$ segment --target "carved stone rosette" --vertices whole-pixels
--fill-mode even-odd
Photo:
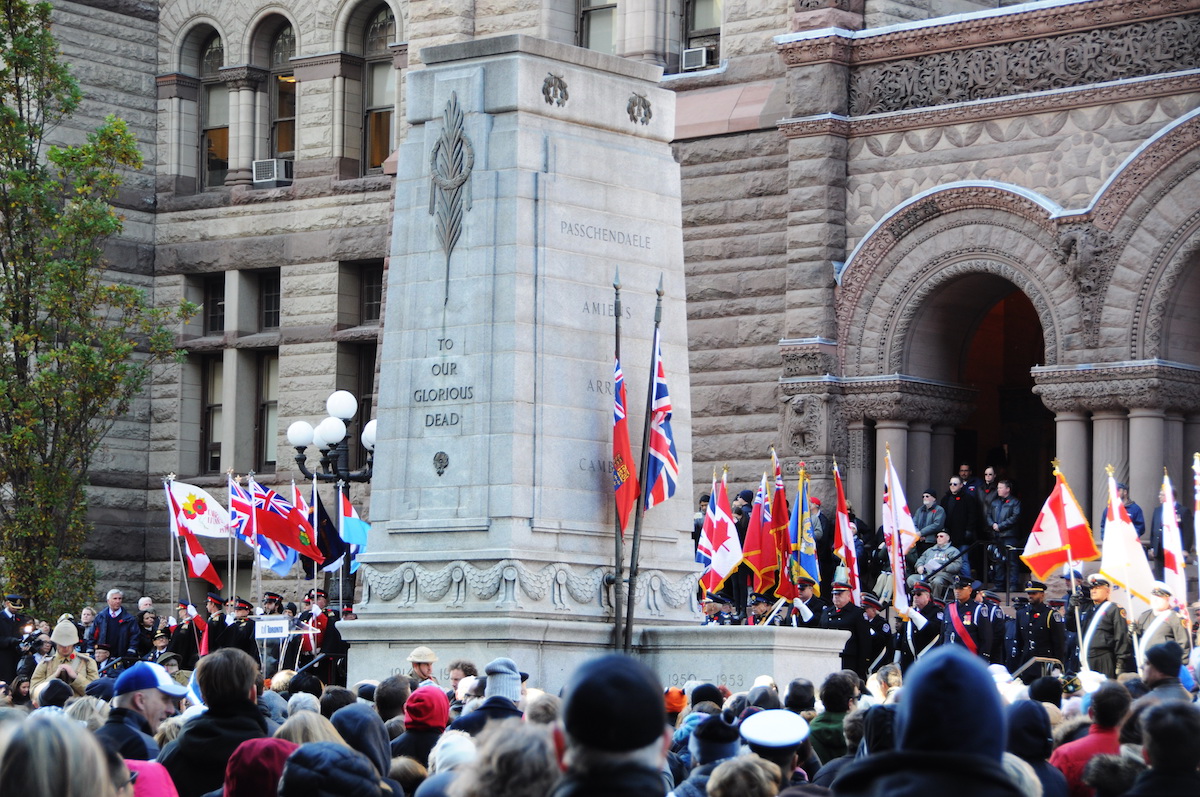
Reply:
[[[601,617],[612,614],[612,591],[606,579],[613,571],[608,567],[577,568],[566,563],[551,563],[531,568],[518,559],[501,559],[487,564],[457,560],[441,564],[405,562],[386,572],[366,563],[362,567],[364,594],[363,605],[390,604],[401,609],[440,613],[446,610],[499,610],[568,614]],[[639,616],[661,618],[671,614],[699,612],[694,598],[700,571],[674,579],[657,569],[639,572],[635,600]]]
[[[1200,411],[1200,370],[1182,367],[1164,361],[1150,360],[1130,363],[1082,367],[1074,366],[1033,368],[1035,383],[1033,391],[1051,411],[1060,412],[1107,411],[1129,409],[1159,409],[1170,412],[1189,413]]]

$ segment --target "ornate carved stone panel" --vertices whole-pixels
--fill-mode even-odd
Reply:
[[[1200,67],[1200,15],[1188,15],[1036,39],[931,54],[854,68],[850,85],[850,110],[852,115],[875,114],[1009,96],[1175,72]]]
[[[1035,385],[1033,390],[1052,411],[1107,411],[1137,408],[1156,409],[1185,413],[1200,411],[1200,372],[1168,365],[1155,361],[1143,361],[1121,366],[1098,366],[1082,371],[1076,368],[1048,367],[1034,369]]]

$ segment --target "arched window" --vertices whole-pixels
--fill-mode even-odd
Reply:
[[[200,74],[202,87],[201,130],[200,152],[201,156],[200,170],[205,188],[224,185],[229,165],[229,93],[227,86],[220,78],[219,71],[224,64],[224,49],[220,35],[212,34],[201,47]]]
[[[364,40],[365,73],[364,78],[364,166],[367,171],[379,169],[391,151],[394,131],[393,125],[396,77],[389,45],[395,41],[397,27],[395,17],[390,7],[382,5],[371,17],[366,28]]]
[[[270,88],[271,150],[274,158],[291,158],[295,156],[296,142],[296,80],[290,60],[295,55],[296,43],[294,31],[291,25],[286,25],[277,32],[271,42],[269,60]]]

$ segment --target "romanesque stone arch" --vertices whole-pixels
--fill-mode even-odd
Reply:
[[[1061,258],[1050,203],[1038,201],[1015,188],[988,184],[955,186],[936,192],[897,210],[874,229],[847,264],[838,301],[839,347],[846,376],[868,376],[906,372],[906,348],[918,317],[930,298],[956,281],[976,275],[989,275],[997,285],[1001,279],[1024,292],[1036,309],[1044,331],[1046,365],[1057,364],[1061,359],[1064,338],[1080,326],[1079,306],[1072,282],[1059,265]]]

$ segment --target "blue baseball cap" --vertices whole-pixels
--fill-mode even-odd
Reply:
[[[116,679],[114,690],[114,697],[146,689],[154,688],[172,697],[183,697],[187,692],[187,688],[174,681],[162,666],[155,663],[141,661],[126,670]]]

